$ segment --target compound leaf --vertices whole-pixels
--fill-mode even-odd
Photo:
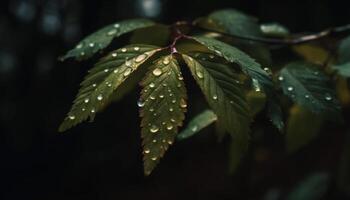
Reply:
[[[66,55],[62,57],[62,60],[72,57],[78,59],[86,59],[92,56],[92,55],[108,46],[114,38],[119,37],[119,36],[137,29],[148,27],[154,25],[154,22],[146,19],[129,19],[131,20],[126,20],[113,24],[109,25],[86,37],[73,49],[69,51]]]
[[[217,117],[215,113],[211,110],[205,110],[193,118],[189,123],[185,129],[178,134],[177,139],[180,140],[186,139],[193,136],[198,133],[203,129],[215,122],[217,119]]]
[[[278,79],[280,80],[280,83],[283,90],[284,94],[288,96],[294,101],[300,105],[305,107],[313,112],[318,113],[328,113],[339,114],[339,105],[337,100],[335,96],[335,90],[330,87],[328,77],[320,71],[319,71],[315,65],[303,62],[293,62],[284,67],[280,72]]]
[[[237,76],[229,66],[211,61],[212,54],[206,54],[202,53],[200,58],[195,59],[188,55],[182,55],[193,76],[204,94],[210,106],[218,117],[218,122],[222,124],[225,129],[235,138],[243,142],[249,139],[249,126],[251,121],[251,117],[249,113],[249,108],[244,95],[241,84]]]
[[[181,126],[185,117],[184,113],[185,113],[187,105],[186,101],[187,97],[182,75],[176,59],[171,55],[160,58],[150,67],[150,71],[142,81],[141,85],[143,88],[140,100],[138,104],[140,108],[140,116],[143,118],[141,123],[144,154],[144,171],[145,175],[149,175],[158,163],[174,140],[178,131],[178,127]]]
[[[81,84],[81,88],[68,115],[60,126],[59,131],[64,131],[76,125],[90,117],[92,121],[95,115],[103,106],[109,102],[109,98],[112,93],[142,64],[155,53],[160,50],[156,47],[147,45],[130,45],[123,48],[113,51],[108,55],[100,60],[89,72],[85,79]]]

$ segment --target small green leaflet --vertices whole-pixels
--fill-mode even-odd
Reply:
[[[195,59],[187,55],[182,55],[184,60],[189,68],[192,74],[205,96],[209,105],[218,117],[218,122],[222,124],[225,128],[234,138],[244,142],[249,139],[249,129],[251,118],[248,106],[242,89],[242,84],[237,80],[239,80],[236,74],[235,75],[230,67],[219,63],[209,61],[214,58],[212,54],[203,54],[198,55],[201,56]]]
[[[285,37],[289,35],[289,30],[284,26],[278,23],[265,23],[260,25],[260,28],[262,32],[265,36],[274,37]]]
[[[328,113],[339,114],[340,108],[337,100],[335,96],[335,91],[330,86],[328,77],[319,70],[312,64],[307,63],[303,62],[293,62],[284,67],[280,72],[278,79],[285,95],[289,96],[291,99],[300,105],[307,108],[313,112],[320,113]]]
[[[256,18],[249,16],[241,12],[234,9],[227,9],[223,10],[215,11],[208,16],[209,20],[213,21],[217,24],[224,29],[224,31],[230,34],[232,34],[242,36],[261,36],[261,32]]]
[[[154,22],[146,19],[129,19],[131,20],[126,20],[113,24],[109,25],[86,37],[73,49],[69,51],[66,55],[62,57],[62,60],[73,57],[77,59],[86,59],[92,56],[92,55],[108,46],[114,38],[119,37],[119,36],[137,29],[148,27],[154,25]]]
[[[275,95],[273,89],[273,83],[267,72],[262,69],[260,64],[258,63],[252,58],[248,55],[242,51],[232,46],[215,39],[201,36],[193,37],[198,42],[202,44],[212,51],[217,55],[224,58],[229,62],[238,64],[241,68],[243,72],[250,76],[251,78],[256,80],[256,81],[268,96],[268,115],[273,123],[280,130],[282,130],[284,126],[281,115],[281,110],[276,100]]]
[[[135,70],[156,52],[160,50],[158,47],[146,45],[130,45],[112,52],[108,55],[100,60],[89,72],[85,79],[81,84],[81,88],[68,115],[60,126],[59,131],[64,131],[76,125],[90,117],[91,121],[97,112],[107,103],[110,96]]]
[[[158,163],[174,140],[178,131],[178,127],[181,126],[185,117],[184,113],[186,112],[187,105],[186,101],[187,97],[182,75],[178,64],[175,58],[171,55],[157,59],[150,68],[150,71],[140,83],[143,88],[140,99],[138,103],[140,110],[142,132],[142,139],[144,158],[144,171],[145,175],[149,175]]]
[[[209,110],[205,110],[193,118],[189,123],[185,129],[178,134],[177,139],[180,140],[186,139],[198,133],[203,129],[215,122],[217,119],[217,117],[213,111]]]
[[[335,70],[342,76],[349,78],[350,76],[350,36],[348,36],[340,42],[340,45],[338,49],[338,64],[332,67]]]

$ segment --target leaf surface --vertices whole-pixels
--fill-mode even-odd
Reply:
[[[91,34],[86,37],[73,49],[69,51],[66,55],[62,57],[62,60],[72,57],[78,59],[86,59],[92,56],[92,55],[108,46],[114,38],[118,37],[126,33],[133,31],[137,29],[148,27],[154,25],[154,22],[146,19],[129,19],[131,20],[126,20],[116,23],[107,26]]]
[[[64,131],[76,125],[90,117],[90,121],[94,119],[95,114],[109,102],[110,95],[117,90],[120,85],[141,65],[156,52],[160,50],[158,47],[146,45],[130,45],[123,48],[113,51],[108,55],[100,60],[89,72],[85,79],[81,84],[81,87],[70,111],[58,130],[60,131]]]
[[[218,122],[222,124],[229,133],[236,139],[245,141],[249,139],[249,126],[251,121],[251,117],[249,113],[249,109],[243,92],[241,83],[239,83],[237,75],[233,73],[229,66],[222,64],[210,61],[212,54],[201,54],[201,57],[195,59],[187,55],[182,54],[183,58],[206,98],[209,105],[218,117]]]
[[[145,175],[149,175],[158,163],[174,140],[178,131],[178,127],[181,126],[185,117],[184,113],[185,113],[187,105],[186,101],[187,97],[182,75],[177,60],[171,55],[160,58],[154,62],[148,73],[141,83],[143,89],[139,103],[140,111],[140,115],[142,119],[141,126],[144,161],[144,171]]]

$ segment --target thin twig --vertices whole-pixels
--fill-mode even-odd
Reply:
[[[350,32],[350,24],[333,28],[330,28],[317,33],[307,34],[305,34],[301,36],[293,36],[285,38],[265,38],[246,36],[238,35],[234,34],[230,34],[223,32],[199,26],[195,24],[192,24],[193,27],[206,31],[211,32],[218,33],[225,36],[229,37],[233,37],[238,39],[266,43],[271,44],[290,45],[294,45],[308,42],[321,39],[328,36],[345,32]]]

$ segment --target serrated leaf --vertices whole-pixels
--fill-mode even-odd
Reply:
[[[147,45],[130,45],[112,52],[108,55],[100,60],[89,72],[85,79],[81,84],[81,88],[68,115],[60,126],[59,131],[64,131],[76,125],[90,117],[92,121],[95,115],[108,101],[110,96],[136,69],[155,53],[160,50],[156,47]]]
[[[66,55],[62,57],[62,60],[72,57],[78,59],[86,59],[92,56],[92,55],[108,46],[114,38],[118,37],[126,33],[133,31],[137,29],[148,27],[154,25],[154,22],[146,19],[129,19],[131,20],[126,20],[116,23],[109,25],[86,37],[73,49],[69,51]]]
[[[289,30],[284,26],[280,24],[275,22],[276,23],[268,23],[262,24],[260,25],[260,29],[265,36],[272,37],[285,37],[289,35]]]
[[[287,197],[286,199],[289,200],[319,200],[324,199],[324,196],[328,190],[330,178],[328,174],[324,172],[319,172],[311,175],[307,177],[301,182],[298,185]]]
[[[224,58],[229,62],[238,64],[241,68],[243,72],[250,76],[251,78],[256,80],[257,82],[268,96],[268,115],[272,121],[274,125],[276,125],[278,129],[282,130],[284,126],[281,115],[282,115],[273,90],[273,83],[267,72],[262,69],[260,64],[253,59],[242,51],[232,46],[212,38],[198,36],[193,38],[205,46],[210,50],[214,52],[215,54]]]
[[[335,96],[335,90],[330,87],[328,77],[319,70],[318,70],[316,66],[308,63],[302,62],[293,62],[284,67],[280,72],[279,77],[280,83],[282,88],[285,95],[289,96],[292,100],[300,105],[305,107],[313,112],[318,113],[326,113],[339,114],[339,107],[338,102]]]
[[[155,61],[149,72],[140,84],[143,88],[141,97],[138,105],[141,107],[140,114],[142,121],[141,123],[144,154],[144,171],[145,175],[149,175],[158,163],[174,140],[178,131],[178,127],[182,125],[185,115],[184,115],[187,105],[186,101],[187,97],[182,75],[176,59],[171,55],[160,58],[156,61]]]
[[[234,9],[225,9],[223,10],[215,11],[208,16],[209,20],[211,20],[218,25],[223,28],[226,33],[242,36],[261,36],[261,32],[258,24],[257,23],[257,19],[248,15],[244,14],[244,13]]]
[[[296,105],[291,108],[289,117],[287,122],[286,133],[286,148],[289,153],[292,153],[297,151],[312,141],[318,134],[320,132],[323,121],[323,117],[308,110],[300,106]]]
[[[243,92],[241,83],[239,83],[237,75],[233,73],[229,66],[222,64],[210,61],[212,54],[206,54],[202,53],[200,58],[195,59],[187,55],[182,55],[193,76],[204,94],[208,103],[218,117],[218,122],[222,124],[229,133],[235,138],[243,142],[249,139],[249,127],[251,120],[249,113],[249,109]]]
[[[178,140],[181,140],[186,139],[195,135],[200,132],[200,131],[213,123],[217,120],[217,117],[215,113],[211,110],[205,110],[193,118],[189,123],[186,128],[179,133],[177,137]]]

